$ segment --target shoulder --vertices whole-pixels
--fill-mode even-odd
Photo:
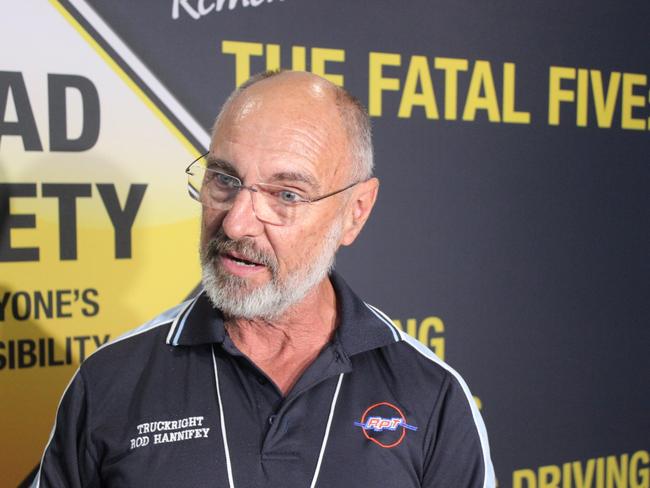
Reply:
[[[153,348],[164,347],[168,333],[174,322],[188,305],[191,301],[186,301],[160,314],[148,321],[101,346],[82,363],[80,370],[85,371],[97,369],[102,369],[106,366],[119,364],[122,359],[127,360],[131,363],[139,358],[146,361],[146,352]]]
[[[457,377],[461,379],[457,372],[441,359],[432,351],[417,340],[398,328],[386,314],[376,307],[367,303],[363,303],[374,315],[375,321],[392,334],[392,340],[375,352],[382,355],[390,367],[404,373],[408,372],[410,376],[414,375],[419,376],[423,375],[441,382]]]

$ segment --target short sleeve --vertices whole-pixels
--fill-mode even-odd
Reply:
[[[427,427],[432,440],[425,455],[422,488],[430,488],[443,486],[458,488],[494,488],[494,476],[483,421],[473,399],[453,375],[448,374],[433,411]]]
[[[100,486],[97,464],[93,455],[90,439],[88,397],[82,371],[78,370],[66,389],[59,405],[51,437],[45,449],[39,470],[32,486],[36,488],[72,488]]]

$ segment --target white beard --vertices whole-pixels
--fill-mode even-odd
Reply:
[[[283,281],[278,277],[277,262],[271,256],[266,256],[268,267],[272,275],[270,282],[256,288],[249,289],[246,279],[232,275],[221,268],[221,264],[214,264],[219,257],[209,259],[207,251],[201,250],[202,282],[207,295],[215,307],[223,312],[227,317],[271,321],[278,318],[292,306],[299,302],[319,283],[326,278],[333,267],[342,231],[342,223],[339,219],[333,223],[324,239],[323,245],[316,259],[305,267],[294,270]]]

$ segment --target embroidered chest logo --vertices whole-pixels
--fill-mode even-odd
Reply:
[[[363,414],[360,421],[355,421],[354,425],[361,428],[364,436],[369,440],[384,448],[392,448],[397,446],[402,442],[406,435],[406,430],[417,431],[417,427],[407,423],[407,419],[401,410],[396,406],[387,402],[382,402],[369,406]]]
[[[141,423],[136,426],[136,436],[130,440],[130,449],[134,449],[152,445],[184,441],[194,439],[207,438],[210,430],[210,427],[204,427],[204,416],[193,416],[172,420],[160,420]]]

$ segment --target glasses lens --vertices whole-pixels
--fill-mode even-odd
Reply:
[[[252,195],[256,214],[260,219],[272,224],[281,225],[290,225],[294,223],[300,202],[301,204],[306,199],[293,190],[285,187],[266,184],[256,184],[255,187],[257,191]]]
[[[211,208],[222,209],[229,209],[233,201],[241,186],[241,182],[237,178],[222,172],[207,168],[205,158],[202,158],[191,165],[187,172],[188,176],[188,191],[191,197],[198,201],[203,205]]]

